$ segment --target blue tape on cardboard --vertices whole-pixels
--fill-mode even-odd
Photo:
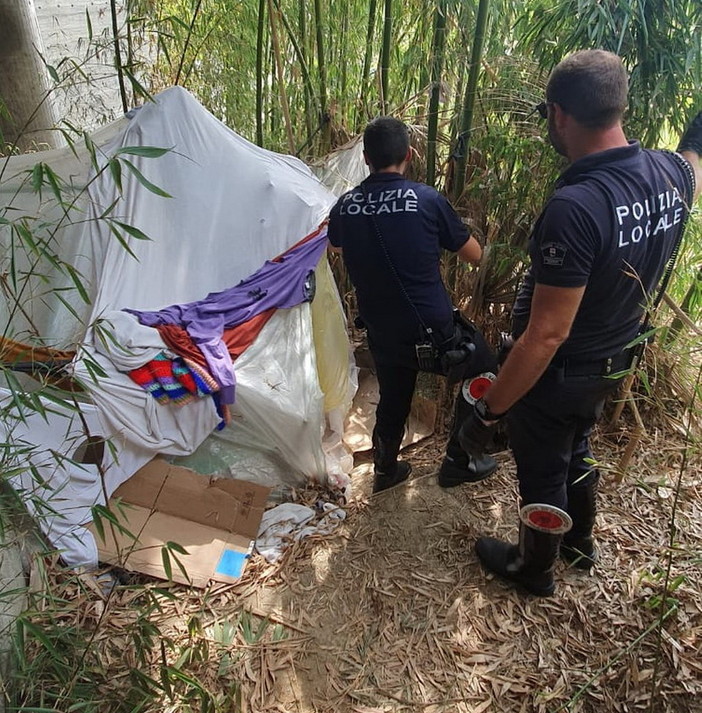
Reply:
[[[215,570],[216,574],[234,577],[238,577],[242,574],[248,554],[246,553],[230,549],[225,549],[221,556],[218,564]]]

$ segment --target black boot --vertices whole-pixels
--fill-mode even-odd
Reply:
[[[444,459],[439,470],[438,483],[442,488],[451,488],[466,483],[478,482],[487,478],[495,472],[498,465],[496,460],[491,455],[472,456],[466,453],[457,445],[449,441]]]
[[[537,596],[551,596],[555,590],[553,571],[558,554],[564,527],[570,526],[570,520],[567,514],[557,508],[549,506],[547,511],[549,518],[552,516],[560,521],[560,526],[549,523],[546,527],[535,528],[535,523],[530,521],[530,515],[538,508],[545,507],[531,505],[522,509],[519,533],[519,544],[515,545],[492,538],[486,537],[479,538],[475,546],[476,552],[482,564],[490,571],[502,578],[518,585],[528,592]]]
[[[570,566],[585,570],[591,569],[597,561],[598,557],[592,534],[596,516],[597,487],[600,475],[596,471],[593,478],[584,486],[575,485],[567,488],[568,506],[568,512],[572,519],[573,525],[572,529],[564,535],[560,550],[561,556]]]
[[[459,445],[458,434],[461,425],[469,413],[472,406],[467,403],[463,394],[463,386],[461,386],[456,398],[450,436],[446,448],[446,454],[440,468],[438,476],[438,484],[444,488],[450,488],[466,483],[478,482],[492,475],[497,470],[497,462],[492,456],[485,454],[469,454]]]
[[[402,438],[391,441],[382,440],[374,430],[372,438],[374,450],[374,479],[373,494],[378,493],[395,486],[407,480],[412,470],[409,463],[397,460]]]

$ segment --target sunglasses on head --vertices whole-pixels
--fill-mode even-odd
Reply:
[[[534,107],[534,111],[537,112],[542,119],[546,119],[548,115],[548,107],[551,102],[541,102]]]

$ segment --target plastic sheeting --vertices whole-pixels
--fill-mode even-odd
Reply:
[[[87,187],[92,163],[89,153],[81,143],[74,147],[29,154],[3,159],[0,175],[0,215],[10,221],[21,219],[32,235],[34,243],[51,251],[57,260],[73,266],[80,262],[91,232],[84,224],[88,200]],[[75,349],[75,344],[82,338],[91,308],[79,294],[70,275],[38,259],[33,247],[21,241],[13,232],[11,224],[0,224],[0,273],[10,277],[14,272],[21,277],[16,288],[20,298],[21,309],[6,297],[0,300],[0,320],[7,336],[21,342],[62,349]],[[60,179],[63,203],[59,203],[51,190],[35,191],[33,185],[34,167],[41,163],[49,167]],[[92,137],[94,144],[100,146],[113,140],[129,123],[123,118],[97,131]]]
[[[312,165],[312,169],[323,184],[338,197],[356,186],[370,174],[363,155],[363,145],[362,136],[357,136],[327,156],[321,161]]]
[[[105,495],[112,492],[154,456],[148,448],[137,448],[112,434],[110,447],[105,446],[102,461],[82,464],[80,452],[84,452],[87,439],[85,427],[93,439],[104,438],[107,431],[102,421],[99,409],[88,404],[78,404],[73,408],[42,399],[44,414],[34,409],[10,409],[16,418],[6,416],[0,423],[4,442],[12,446],[15,454],[14,461],[7,464],[10,474],[9,480],[47,537],[69,566],[97,567],[97,548],[94,538],[81,524],[92,521],[92,506],[106,503]],[[13,400],[12,391],[2,388],[0,392],[0,406],[6,409]]]
[[[343,322],[338,318],[341,308],[327,262],[325,258],[317,269],[317,290],[314,301],[290,310],[278,310],[263,328],[257,339],[236,361],[237,397],[232,409],[232,421],[229,427],[213,433],[192,455],[176,459],[177,463],[205,474],[220,473],[274,487],[280,483],[298,486],[310,479],[345,491],[349,484],[348,474],[353,466],[352,458],[343,445],[343,417],[348,409],[356,387],[355,370],[349,363],[349,350]],[[308,349],[314,332],[320,335],[318,348]],[[326,384],[326,395],[319,384]]]
[[[91,299],[84,303],[69,273],[45,268],[23,286],[21,309],[0,299],[0,317],[12,326],[7,335],[28,343],[37,335],[46,346],[72,348],[82,340],[74,371],[88,389],[92,404],[85,406],[100,434],[118,443],[121,457],[105,487],[94,471],[43,464],[51,492],[68,492],[74,504],[44,530],[69,553],[67,561],[88,564],[94,550],[82,533],[67,546],[64,534],[76,531],[93,499],[109,495],[136,464],[160,452],[180,457],[193,452],[220,421],[209,397],[180,408],[160,405],[95,349],[89,325],[109,313],[126,308],[150,310],[203,298],[206,294],[233,286],[315,229],[326,216],[335,199],[301,161],[256,147],[224,126],[183,89],[174,86],[133,114],[100,132],[94,167],[85,150],[49,152],[10,159],[0,180],[1,204],[19,208],[5,217],[25,216],[30,229],[67,262]],[[341,443],[343,413],[355,388],[341,306],[324,257],[317,270],[320,286],[314,319],[309,304],[277,312],[248,350],[236,361],[237,398],[231,426],[207,439],[210,453],[194,459],[202,472],[225,472],[266,483],[276,479],[300,485],[306,479],[324,480],[328,475],[338,488],[347,485],[351,460]],[[0,225],[1,270],[17,267],[29,273],[37,262],[30,245],[22,246],[9,226]],[[69,433],[79,433],[72,417],[58,413],[43,430],[34,420],[22,437],[32,444],[61,443]],[[32,191],[32,167],[42,162],[65,180],[64,197],[76,207],[65,216],[46,186],[40,194]],[[115,185],[115,172],[106,166],[117,157],[121,160],[121,191]],[[142,147],[163,147],[171,150],[156,159],[147,157]],[[93,379],[96,364],[106,375]],[[18,484],[29,493],[29,483]],[[136,230],[150,239],[138,239]]]

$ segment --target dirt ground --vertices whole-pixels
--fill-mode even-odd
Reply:
[[[444,441],[434,437],[404,452],[415,468],[408,485],[370,498],[371,466],[361,458],[353,474],[355,499],[342,526],[332,535],[294,545],[275,567],[258,560],[238,586],[223,593],[223,604],[233,598],[251,612],[282,625],[288,635],[283,643],[261,643],[247,670],[245,710],[332,713],[431,713],[643,711],[662,713],[702,711],[702,601],[699,533],[702,513],[699,470],[688,463],[683,472],[679,501],[674,491],[681,464],[680,448],[651,438],[638,450],[625,480],[619,485],[613,473],[605,474],[601,491],[601,511],[597,532],[602,562],[591,574],[557,566],[557,595],[546,599],[519,594],[483,572],[472,549],[479,534],[516,537],[516,491],[510,454],[499,453],[499,473],[483,483],[445,490],[438,487],[435,475]],[[600,438],[598,448],[605,469],[619,457],[626,439]],[[673,557],[668,579],[675,589],[663,598],[669,552]],[[674,549],[669,549],[669,523],[676,506]],[[675,604],[661,627],[657,622]]]
[[[403,452],[415,468],[407,485],[370,497],[372,476],[367,454],[359,454],[353,474],[354,496],[344,521],[333,533],[293,543],[275,565],[255,555],[239,584],[201,590],[145,579],[117,588],[104,603],[92,590],[58,575],[53,583],[54,606],[34,615],[38,626],[49,616],[54,631],[87,632],[88,652],[77,651],[82,682],[98,680],[104,711],[274,713],[702,713],[702,502],[700,461],[652,427],[620,484],[615,469],[629,439],[625,431],[597,436],[594,445],[604,471],[597,532],[601,561],[591,574],[558,565],[556,596],[542,599],[517,593],[482,570],[472,548],[480,533],[515,539],[518,503],[510,454],[498,453],[499,471],[485,482],[443,491],[435,480],[445,440],[430,437]],[[152,676],[146,704],[122,701],[137,671]],[[74,683],[67,691],[64,673],[57,684],[67,698],[75,701]],[[192,702],[207,690],[208,707]],[[171,683],[158,691],[167,665]],[[48,684],[38,680],[43,696]],[[675,524],[671,548],[671,519]]]

